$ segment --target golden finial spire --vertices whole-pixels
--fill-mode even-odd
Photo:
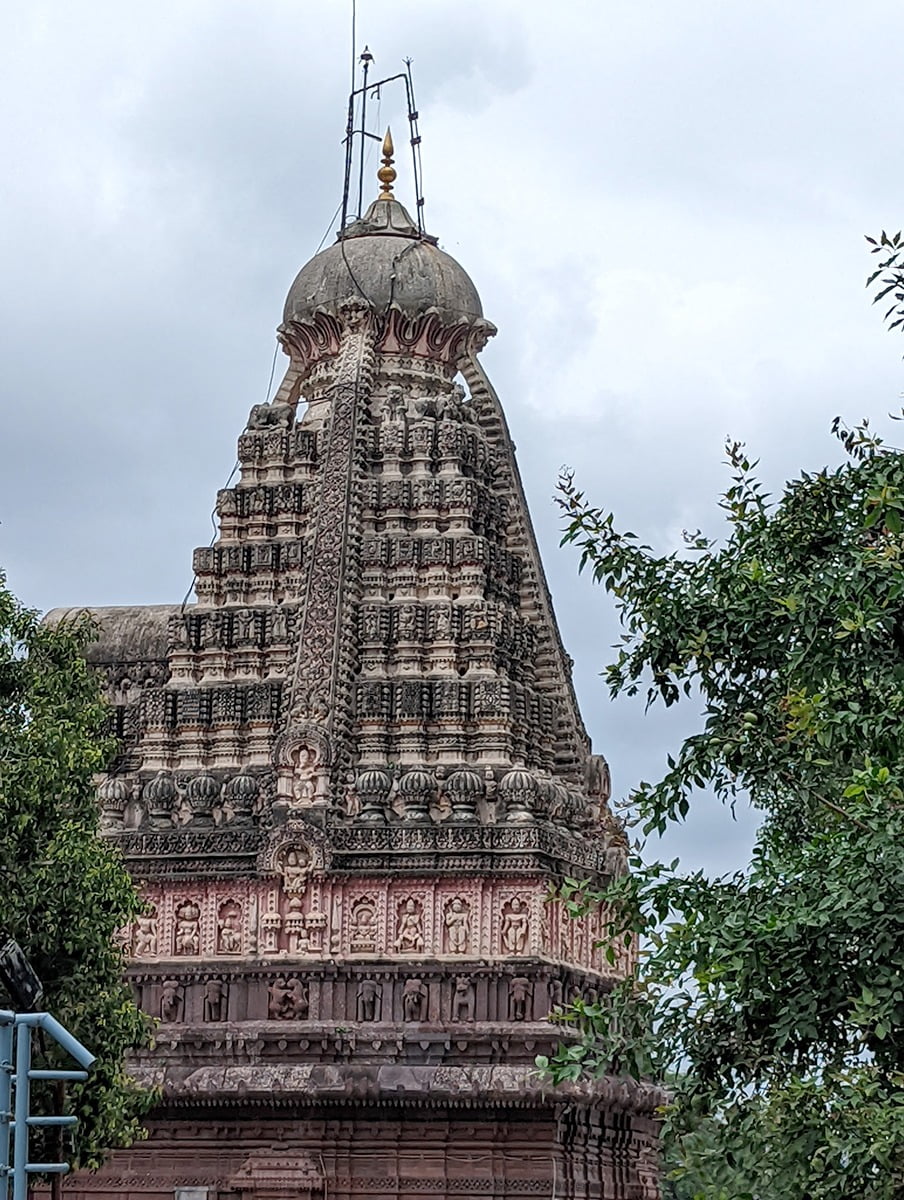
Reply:
[[[383,164],[377,172],[378,179],[382,185],[382,189],[378,197],[380,201],[394,200],[392,188],[393,183],[398,175],[392,164],[394,152],[394,147],[390,129],[388,128],[382,144]]]

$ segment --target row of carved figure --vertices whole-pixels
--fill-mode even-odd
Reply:
[[[296,894],[289,899],[286,913],[280,913],[274,903],[260,914],[257,946],[260,953],[319,954],[323,949],[323,934],[328,922],[325,914],[315,910],[303,911],[303,900]],[[432,951],[426,945],[423,902],[413,896],[398,902],[392,950],[400,954],[418,954]],[[188,899],[175,904],[172,924],[171,953],[176,957],[196,957],[202,955],[201,908],[196,900]],[[443,912],[443,952],[454,955],[474,953],[471,904],[459,895],[446,901]],[[376,899],[365,895],[351,905],[347,949],[353,954],[379,952],[380,933]],[[530,915],[527,901],[515,895],[502,908],[500,928],[500,949],[503,954],[519,956],[529,953]],[[230,956],[247,952],[242,906],[234,900],[226,900],[217,907],[215,953]],[[138,916],[131,939],[132,953],[137,960],[161,956],[157,911],[152,905],[147,913]],[[286,862],[286,885],[297,889],[301,885],[290,877],[295,867]],[[164,947],[163,957],[170,951]]]
[[[543,984],[522,974],[502,979],[502,995],[480,993],[478,1014],[478,977],[476,973],[453,975],[440,983],[415,975],[388,982],[369,976],[351,985],[350,1003],[343,998],[341,1011],[320,1012],[319,1019],[357,1020],[361,1023],[399,1020],[413,1022],[436,1019],[460,1022],[491,1019],[518,1022],[542,1018],[563,1002],[563,983],[555,977]],[[313,1019],[311,981],[293,973],[275,977],[266,988],[266,1014],[257,1011],[253,997],[250,1001],[251,1012],[230,1012],[230,981],[225,977],[208,977],[199,983],[200,994],[190,996],[196,1010],[186,1012],[191,986],[175,978],[165,978],[159,986],[159,1016],[164,1022],[173,1023],[200,1018],[204,1022],[219,1022],[234,1019],[306,1020]],[[580,995],[586,1003],[597,1001],[600,992],[591,988]],[[539,987],[539,1010],[535,1010],[535,993]],[[249,1000],[244,988],[244,1007],[249,1008]],[[431,994],[436,1005],[431,1012]]]

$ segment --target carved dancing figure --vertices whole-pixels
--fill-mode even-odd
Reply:
[[[415,953],[423,950],[424,942],[421,913],[414,898],[409,898],[400,911],[397,936],[395,940],[395,950],[404,953]]]
[[[508,953],[515,955],[522,955],[525,950],[529,933],[529,914],[521,897],[514,897],[509,904],[504,912],[501,930],[501,937],[504,950]]]
[[[136,956],[155,955],[157,946],[157,926],[156,915],[152,913],[137,917],[135,936],[135,947],[134,952]]]
[[[455,954],[462,954],[467,953],[470,934],[470,926],[469,909],[461,897],[455,897],[446,908],[445,917],[445,922],[448,952]]]

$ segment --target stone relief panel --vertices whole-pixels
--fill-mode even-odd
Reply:
[[[634,947],[615,946],[612,964],[600,942],[606,930],[606,914],[597,911],[577,921],[566,916],[559,901],[547,901],[547,881],[538,877],[511,878],[503,881],[489,877],[376,877],[331,878],[329,873],[314,869],[306,845],[294,837],[284,841],[271,860],[271,878],[153,885],[146,890],[147,909],[121,937],[133,961],[202,961],[362,959],[372,958],[509,961],[537,958],[579,966],[604,976],[621,976],[634,965]]]

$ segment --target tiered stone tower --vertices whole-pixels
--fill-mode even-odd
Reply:
[[[192,1200],[335,1200],[479,1196],[655,1198],[653,1088],[610,1080],[562,1091],[544,1086],[532,1066],[561,1036],[546,1016],[563,998],[601,996],[617,973],[597,947],[600,918],[571,921],[546,894],[563,874],[599,879],[624,867],[624,843],[607,807],[608,770],[591,749],[579,715],[502,410],[476,356],[494,331],[464,270],[417,229],[394,195],[388,145],[379,200],[301,271],[290,290],[279,335],[290,365],[274,402],[254,407],[239,441],[240,480],[218,495],[219,538],[194,556],[196,604],[95,610],[103,634],[92,658],[106,672],[123,754],[98,789],[105,822],[152,906],[130,932],[131,977],[143,1008],[161,1020],[154,1050],[141,1055],[137,1073],[163,1090],[149,1140],[68,1189],[77,1196],[162,1200],[184,1186]]]

